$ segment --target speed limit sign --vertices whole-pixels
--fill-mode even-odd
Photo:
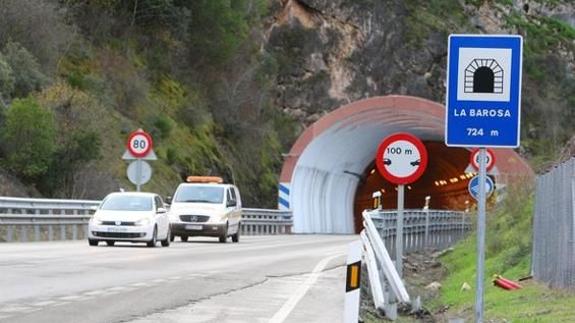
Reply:
[[[153,142],[151,136],[147,133],[140,129],[131,133],[128,138],[127,147],[128,151],[136,158],[142,158],[146,156],[151,150],[153,146]]]
[[[495,155],[492,149],[486,149],[486,161],[486,170],[489,171],[494,167],[495,163]],[[477,170],[479,170],[480,158],[480,150],[478,149],[474,149],[470,154],[470,162],[473,167]]]

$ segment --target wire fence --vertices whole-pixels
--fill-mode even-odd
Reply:
[[[544,175],[538,176],[537,181],[535,201],[533,237],[532,266],[532,274],[537,280],[548,283],[552,287],[574,289],[575,285],[575,158],[572,158]]]

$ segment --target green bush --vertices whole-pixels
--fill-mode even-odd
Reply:
[[[13,71],[15,79],[14,89],[12,95],[14,97],[25,97],[31,92],[40,90],[43,85],[47,83],[48,79],[41,71],[39,63],[34,56],[18,43],[10,42],[4,47],[4,52],[7,63],[9,64]]]
[[[174,125],[173,121],[168,117],[164,115],[160,115],[154,122],[153,124],[156,129],[158,129],[159,133],[161,139],[167,139],[170,135]]]
[[[3,148],[6,156],[5,162],[7,167],[15,173],[25,179],[32,181],[37,179],[47,171],[55,149],[55,127],[53,114],[49,110],[42,108],[33,98],[15,99],[6,113],[5,125],[1,132],[1,136],[3,140],[4,144]]]
[[[6,61],[4,56],[0,53],[0,99],[5,99],[10,98],[11,94],[14,89],[15,78],[12,69]]]

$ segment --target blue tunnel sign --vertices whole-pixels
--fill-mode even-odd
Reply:
[[[450,35],[449,40],[447,78],[446,127],[446,146],[475,147],[519,147],[520,120],[522,53],[522,37],[518,35]]]

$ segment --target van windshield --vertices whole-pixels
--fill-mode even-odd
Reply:
[[[216,203],[218,204],[223,203],[224,192],[224,188],[220,187],[204,186],[182,186],[178,191],[175,198],[175,202],[194,203]]]

